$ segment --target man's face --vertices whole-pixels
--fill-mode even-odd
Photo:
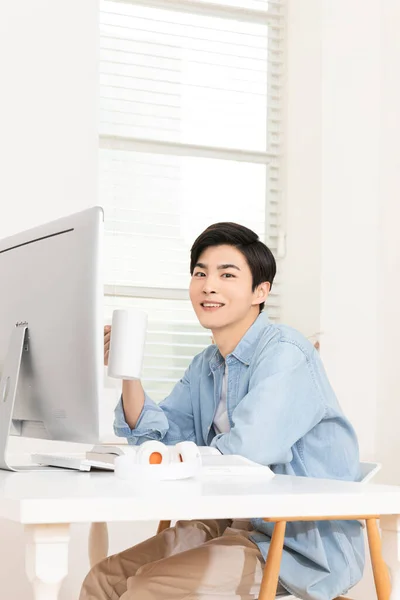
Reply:
[[[252,275],[244,255],[235,247],[227,245],[208,247],[201,255],[194,269],[189,289],[191,301],[200,324],[207,329],[215,330],[236,324],[249,316],[250,312],[258,312],[261,301],[258,290],[252,291]]]

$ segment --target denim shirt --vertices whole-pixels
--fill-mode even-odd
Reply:
[[[220,399],[225,361],[216,346],[210,346],[194,358],[183,377],[164,401],[157,405],[146,394],[144,407],[134,430],[126,424],[121,400],[116,408],[114,428],[116,435],[126,437],[130,444],[139,444],[150,439],[160,440],[169,445],[186,440],[215,447],[225,454],[238,454],[270,467],[277,474],[359,481],[360,477],[359,453],[355,432],[343,413],[328,380],[317,350],[300,333],[289,327],[270,323],[266,315],[261,313],[234,350],[225,359],[228,366],[227,409],[231,429],[228,433],[214,434],[213,419]],[[279,582],[291,593],[308,600],[328,600],[343,594],[361,579],[364,565],[364,549],[362,527],[358,521],[292,522],[287,524]],[[266,558],[274,525],[254,517],[252,538]]]

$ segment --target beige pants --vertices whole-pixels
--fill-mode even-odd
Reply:
[[[79,600],[219,600],[223,599],[257,600],[263,572],[264,561],[257,547],[249,538],[249,530],[235,527],[236,523],[227,520],[221,521],[178,521],[176,525],[149,539],[123,552],[110,557],[96,565],[85,578]]]

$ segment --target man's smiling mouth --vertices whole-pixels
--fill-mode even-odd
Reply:
[[[224,306],[224,304],[223,303],[209,302],[202,302],[201,305],[204,310],[211,311],[216,310]]]

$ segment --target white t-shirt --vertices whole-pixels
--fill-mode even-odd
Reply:
[[[216,434],[227,433],[230,431],[230,425],[227,412],[227,389],[228,371],[228,367],[226,364],[223,380],[220,400],[213,423]],[[250,519],[234,519],[231,525],[232,528],[247,531],[252,529]]]
[[[230,430],[230,425],[228,416],[227,411],[227,389],[228,371],[228,367],[229,366],[225,365],[225,370],[223,378],[221,394],[220,400],[214,419],[213,423],[216,434],[224,433],[228,433]]]

